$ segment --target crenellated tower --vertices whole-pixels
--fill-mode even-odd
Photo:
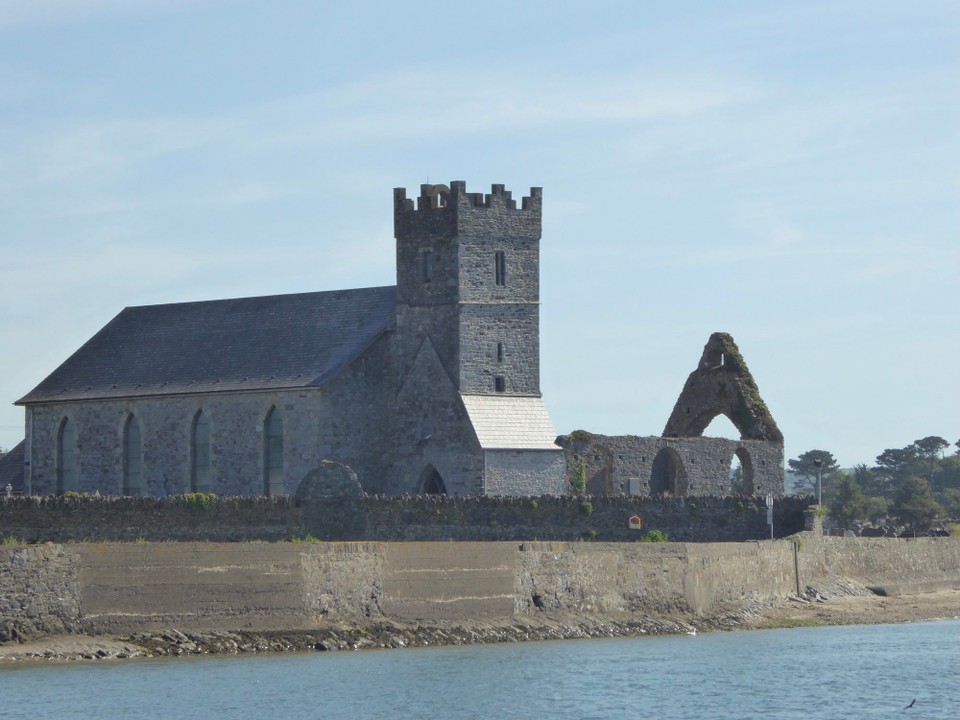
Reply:
[[[490,194],[467,193],[465,183],[457,180],[449,185],[422,185],[416,207],[403,188],[394,189],[394,215],[397,256],[397,321],[403,361],[408,367],[428,337],[458,390],[463,394],[539,396],[539,243],[541,235],[542,189],[534,186],[519,208],[503,185],[492,185]]]

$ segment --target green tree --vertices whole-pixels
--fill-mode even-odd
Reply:
[[[960,455],[953,455],[939,460],[933,475],[931,486],[941,492],[951,489],[960,489]]]
[[[951,445],[944,438],[937,436],[929,436],[914,441],[913,446],[916,450],[918,462],[923,468],[923,474],[930,482],[932,489],[937,490],[935,475],[938,468],[942,461],[944,451]]]
[[[954,488],[947,488],[943,493],[940,501],[946,515],[950,519],[954,521],[960,520],[960,489]]]
[[[788,460],[788,466],[798,480],[801,490],[815,496],[817,495],[817,488],[818,470],[825,488],[830,478],[839,468],[834,456],[829,451],[821,450],[810,450],[800,455],[795,459]],[[816,467],[818,460],[821,464],[820,468]]]
[[[871,521],[875,523],[879,520],[888,516],[892,500],[881,496],[867,496],[866,501],[866,515]]]
[[[929,483],[923,478],[915,476],[909,476],[900,483],[897,489],[891,511],[900,522],[912,531],[921,531],[929,529],[934,519],[941,514],[942,510],[934,498],[930,489]]]
[[[883,495],[892,497],[896,489],[905,478],[912,475],[920,475],[918,450],[914,444],[903,448],[884,450],[876,459],[877,464],[874,470],[881,484]]]
[[[852,523],[866,518],[869,513],[867,498],[851,474],[840,471],[832,474],[832,480],[828,488],[828,498],[826,502],[829,514],[837,524],[843,527],[849,527]]]
[[[871,468],[866,465],[862,464],[855,465],[852,471],[852,477],[862,491],[867,496],[882,496],[883,492],[883,484],[877,476],[876,472]]]

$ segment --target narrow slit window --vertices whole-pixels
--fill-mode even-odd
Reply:
[[[498,343],[497,348],[497,361],[501,363],[504,361],[504,343]]]
[[[501,393],[506,391],[506,387],[505,378],[501,376],[497,376],[495,379],[495,392]]]
[[[505,251],[495,251],[495,271],[496,285],[502,287],[506,286],[506,262]]]
[[[191,438],[191,491],[203,493],[209,492],[210,454],[210,429],[207,417],[201,410],[195,415]]]
[[[283,437],[284,433],[282,419],[278,410],[274,406],[269,412],[264,424],[264,495],[271,497],[281,496],[285,494],[285,487],[283,469]]]
[[[142,453],[140,424],[135,416],[130,413],[124,426],[123,463],[123,496],[139,496],[145,494],[142,482]]]
[[[422,252],[421,259],[422,281],[425,284],[432,282],[433,272],[433,254],[432,250],[427,250]]]

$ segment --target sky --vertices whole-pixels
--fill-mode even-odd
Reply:
[[[543,395],[558,432],[659,435],[711,332],[731,332],[782,432],[788,459],[813,448],[830,450],[843,466],[872,462],[881,451],[930,435],[960,439],[960,4],[951,1],[661,2],[633,1],[440,3],[184,0],[0,0],[0,448],[9,449],[23,437],[23,409],[12,406],[125,306],[386,285],[395,283],[391,189],[463,179],[472,193],[502,182],[518,198],[534,186],[545,188],[541,257],[541,359]],[[707,433],[731,437],[737,432],[720,417]]]

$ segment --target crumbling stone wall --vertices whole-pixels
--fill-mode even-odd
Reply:
[[[566,452],[568,482],[572,482],[582,463],[586,473],[588,494],[642,496],[662,494],[677,496],[697,497],[730,495],[734,493],[730,477],[731,463],[736,456],[740,459],[744,477],[743,495],[772,495],[777,498],[784,497],[783,466],[783,445],[779,442],[760,440],[731,440],[719,438],[685,438],[594,435],[583,430],[558,438],[558,443]]]

